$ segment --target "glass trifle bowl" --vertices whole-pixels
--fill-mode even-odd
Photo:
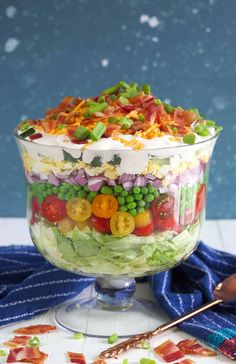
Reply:
[[[142,304],[133,299],[136,278],[171,269],[184,260],[194,251],[197,245],[201,226],[205,218],[205,201],[210,158],[220,129],[212,120],[204,120],[196,109],[184,110],[164,103],[150,94],[150,89],[147,84],[139,91],[137,84],[121,83],[106,90],[98,97],[85,100],[67,97],[55,108],[48,111],[43,119],[22,121],[14,132],[24,165],[27,188],[27,217],[32,240],[42,255],[52,264],[62,269],[78,274],[96,277],[94,295],[86,299],[78,299],[60,307],[56,315],[57,323],[73,332],[81,332],[82,322],[89,317],[95,323],[85,334],[100,336],[105,336],[116,331],[112,323],[115,311],[127,312],[137,320],[137,311],[142,311],[142,315],[148,315],[152,307],[148,304]],[[120,323],[119,336],[126,336],[140,332],[140,326],[134,323],[128,327],[125,319],[123,328]],[[104,328],[104,319],[107,324]]]

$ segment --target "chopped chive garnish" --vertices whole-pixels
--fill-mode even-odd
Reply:
[[[130,127],[133,123],[134,122],[130,119],[125,117],[121,117],[118,122],[119,122],[120,125],[125,129],[129,129]]]
[[[39,338],[35,336],[34,338],[33,336],[33,338],[29,340],[28,344],[30,344],[28,345],[32,347],[36,347],[40,346],[40,342]]]
[[[19,130],[23,132],[23,131],[27,130],[30,126],[30,123],[26,120],[25,120],[21,122],[19,128]]]
[[[125,97],[124,96],[120,96],[119,99],[120,102],[124,105],[128,105],[129,104],[129,100]]]
[[[4,350],[0,350],[0,356],[7,356],[7,352]]]
[[[183,136],[183,142],[186,144],[194,144],[195,140],[195,135],[193,134],[187,134]]]
[[[215,121],[208,119],[206,119],[206,126],[211,127],[215,127],[216,124]]]
[[[144,341],[143,343],[142,341],[142,349],[148,350],[149,348],[150,350],[150,346],[151,347],[149,342],[148,341]]]
[[[151,93],[151,88],[149,84],[143,84],[142,86],[142,90],[146,95],[150,95]]]
[[[137,88],[135,87],[130,87],[132,88],[128,88],[125,92],[121,92],[120,95],[121,96],[125,97],[126,98],[130,98],[135,97],[138,93]]]
[[[76,332],[73,336],[74,339],[79,340],[83,339],[84,338],[84,334],[79,332],[77,334]]]
[[[162,103],[163,102],[159,99],[155,99],[154,101],[157,105],[161,105]]]
[[[83,126],[79,126],[74,132],[73,134],[75,138],[77,138],[79,140],[84,140],[88,138],[90,134],[90,130],[87,128]]]
[[[171,104],[166,103],[162,104],[164,105],[164,108],[167,113],[172,113],[174,109],[173,106],[169,105]]]
[[[117,118],[113,117],[109,117],[108,119],[108,123],[116,123],[117,122]]]
[[[152,359],[146,358],[141,358],[139,363],[142,364],[156,364],[156,361]]]
[[[128,364],[128,359],[123,359],[122,364]]]
[[[106,129],[106,127],[103,123],[99,122],[99,124],[98,122],[92,131],[91,131],[90,135],[92,140],[95,141],[99,140],[102,136],[104,133]]]
[[[112,334],[112,335],[108,337],[108,342],[109,344],[113,344],[117,342],[119,338],[117,334]]]
[[[24,138],[25,138],[29,136],[34,134],[35,133],[35,129],[33,128],[29,128],[31,129],[28,129],[24,132],[19,135]]]
[[[130,87],[131,86],[124,81],[120,81],[120,82],[113,86],[109,88],[104,90],[102,93],[103,94],[110,94],[110,95],[115,93],[121,88],[126,89]]]

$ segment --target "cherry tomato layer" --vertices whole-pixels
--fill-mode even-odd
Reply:
[[[202,184],[199,189],[197,196],[196,203],[196,215],[198,216],[201,212],[205,206],[206,198],[206,185],[204,184]]]
[[[121,237],[127,236],[133,232],[135,227],[135,223],[134,219],[132,215],[126,212],[118,211],[111,217],[110,224],[111,231],[114,236]]]
[[[90,202],[83,198],[78,197],[74,197],[66,203],[66,210],[69,217],[74,221],[79,222],[83,222],[88,219],[91,215],[92,213],[91,206]]]
[[[59,221],[58,224],[58,228],[61,233],[67,233],[71,231],[75,226],[75,222],[68,217],[65,217],[65,218]]]
[[[143,212],[138,214],[134,217],[135,223],[136,228],[143,227],[145,227],[151,223],[152,221],[151,211],[150,210],[146,210]]]
[[[151,207],[152,213],[155,219],[156,220],[160,219],[164,219],[174,214],[174,202],[175,202],[173,197],[166,194],[161,194],[163,195],[158,196],[152,203]]]
[[[32,214],[40,214],[41,212],[41,206],[39,202],[37,197],[33,197],[31,201],[31,206]]]
[[[96,196],[93,201],[92,204],[92,211],[95,216],[105,218],[109,218],[113,216],[114,214],[118,209],[118,203],[116,199],[113,195],[105,195],[101,194],[97,196]]]
[[[153,222],[152,222],[147,225],[142,227],[136,227],[134,231],[134,235],[135,234],[139,236],[147,236],[153,233],[154,231],[154,226]]]
[[[157,230],[157,231],[162,232],[168,230],[173,230],[178,231],[175,229],[177,229],[174,218],[174,216],[173,215],[161,219],[157,219],[154,223]]]
[[[103,218],[93,215],[91,220],[92,224],[92,227],[97,231],[101,233],[107,234],[111,233],[110,224],[110,219]]]
[[[46,197],[42,204],[42,215],[50,222],[56,222],[62,220],[66,215],[66,202],[59,199],[55,195],[51,195]]]

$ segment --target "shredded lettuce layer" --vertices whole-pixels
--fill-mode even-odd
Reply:
[[[87,227],[81,231],[77,227],[67,234],[62,234],[56,226],[50,226],[43,220],[31,226],[31,231],[33,239],[40,252],[53,264],[61,268],[78,273],[89,275],[119,275],[140,276],[171,268],[180,262],[192,252],[197,242],[199,236],[200,224],[199,222],[189,226],[178,235],[170,231],[159,233],[155,233],[149,236],[141,237],[132,234],[123,238],[118,238],[111,235],[102,234]]]

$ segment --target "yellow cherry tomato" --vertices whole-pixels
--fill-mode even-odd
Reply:
[[[150,224],[152,221],[151,211],[149,210],[145,210],[145,211],[138,214],[134,217],[135,222],[135,226],[138,227],[144,227]]]
[[[112,195],[105,195],[101,194],[97,196],[96,196],[93,201],[92,204],[92,211],[95,216],[105,218],[110,218],[118,209],[118,203],[116,198]]]
[[[65,217],[65,218],[59,221],[58,222],[58,228],[61,233],[67,233],[73,229],[75,225],[75,222],[68,217]]]
[[[66,202],[66,208],[68,216],[74,221],[78,222],[82,222],[86,220],[90,217],[92,213],[91,204],[85,199],[79,197],[75,197]]]
[[[118,211],[111,217],[110,224],[111,231],[113,235],[119,237],[123,237],[128,235],[132,233],[135,227],[135,222],[133,216],[127,212]]]
[[[86,220],[82,222],[76,222],[75,225],[77,227],[81,230],[83,230],[85,227],[89,226],[90,228],[90,219]]]

